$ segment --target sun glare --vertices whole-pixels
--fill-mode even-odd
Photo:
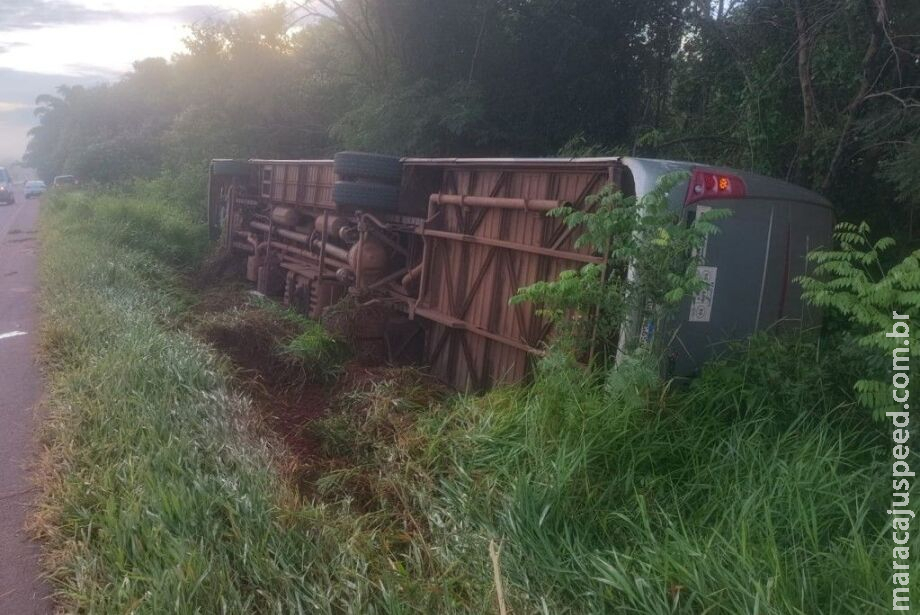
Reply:
[[[93,14],[92,19],[0,32],[0,47],[6,50],[0,54],[0,67],[27,72],[76,76],[90,75],[110,78],[129,69],[134,61],[150,57],[169,57],[182,49],[182,39],[188,34],[188,25],[197,19],[218,18],[257,9],[266,3],[262,0],[230,0],[211,2],[208,9],[187,0],[168,0],[154,3],[144,0],[123,0],[116,2],[85,0],[80,6]]]

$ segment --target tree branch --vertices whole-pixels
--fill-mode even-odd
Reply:
[[[859,110],[874,84],[878,80],[880,73],[876,75],[874,79],[870,79],[870,72],[880,52],[880,38],[879,30],[881,26],[879,20],[884,18],[884,8],[885,0],[867,0],[867,3],[871,2],[875,9],[874,15],[867,5],[870,18],[871,35],[863,57],[859,88],[847,107],[844,125],[838,138],[836,146],[823,181],[821,185],[821,191],[826,192],[836,177],[842,164],[843,155],[856,119]]]

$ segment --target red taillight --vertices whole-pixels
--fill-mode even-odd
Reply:
[[[746,192],[745,184],[742,179],[734,175],[696,169],[691,177],[685,202],[685,206],[704,199],[733,198],[745,197]]]

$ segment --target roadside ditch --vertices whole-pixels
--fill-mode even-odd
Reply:
[[[348,297],[332,308],[320,324],[242,285],[231,263],[211,259],[187,282],[195,298],[180,320],[180,326],[214,349],[231,364],[236,387],[253,401],[258,421],[284,448],[281,470],[305,499],[345,500],[360,513],[408,511],[409,505],[386,484],[392,477],[385,466],[395,462],[394,451],[410,454],[415,415],[447,399],[449,391],[420,368],[387,365],[381,349],[360,338],[361,324],[379,319],[376,306],[361,307]],[[422,524],[410,522],[422,531]]]

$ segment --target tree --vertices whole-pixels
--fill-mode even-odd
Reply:
[[[97,88],[66,90],[38,102],[39,125],[33,131],[28,158],[45,176],[71,170],[105,181],[136,174],[175,173],[189,164],[201,169],[210,157],[322,157],[347,147],[411,155],[551,155],[556,152],[614,152],[727,165],[785,178],[826,193],[844,218],[868,218],[876,227],[908,229],[906,210],[919,204],[920,176],[913,171],[920,128],[920,4],[885,0],[475,0],[301,0],[226,20],[201,23],[190,29],[185,51],[171,60],[143,60],[118,82]]]

